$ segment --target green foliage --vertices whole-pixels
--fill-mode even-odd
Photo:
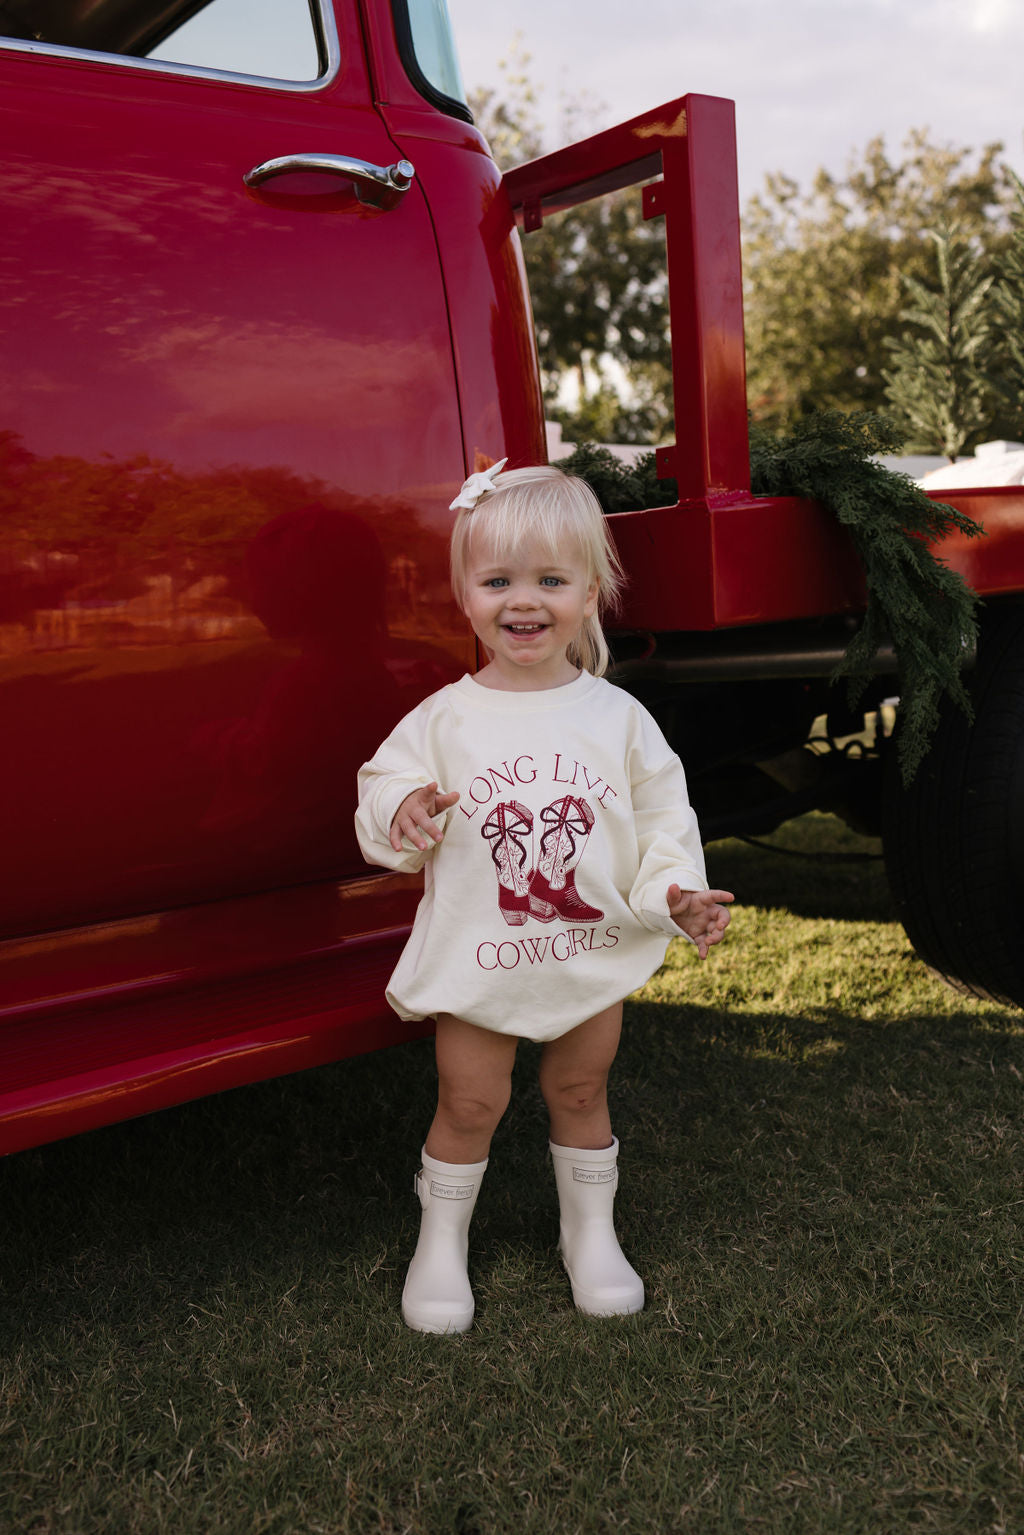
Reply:
[[[567,431],[618,441],[655,441],[671,424],[670,348],[667,329],[667,283],[663,225],[658,221],[644,221],[640,188],[629,188],[545,219],[542,229],[525,237],[524,250],[549,411]],[[578,402],[576,412],[561,409],[556,398],[566,374],[575,374]],[[606,361],[613,358],[624,375],[626,399],[610,381]]]
[[[971,707],[960,673],[977,637],[977,599],[959,575],[938,559],[931,545],[951,530],[976,537],[981,527],[953,507],[932,501],[908,476],[886,469],[875,458],[898,452],[902,441],[891,423],[868,412],[848,416],[830,410],[803,419],[786,437],[775,437],[754,424],[751,433],[751,484],[755,495],[808,497],[825,505],[850,534],[863,566],[869,595],[865,615],[833,677],[847,677],[851,702],[855,702],[874,675],[874,660],[881,645],[891,640],[898,657],[900,704],[899,761],[904,782],[911,782],[937,725],[939,701],[946,693],[971,717]],[[603,447],[584,443],[556,466],[589,482],[607,514],[675,503],[676,482],[657,479],[655,453],[646,453],[630,466]]]
[[[886,338],[885,345],[893,354],[893,368],[883,370],[888,401],[899,421],[907,426],[914,451],[942,452],[953,462],[966,447],[984,439],[995,411],[995,400],[984,371],[993,351],[994,337],[989,297],[995,278],[978,263],[976,250],[956,227],[948,225],[928,233],[934,244],[936,269],[929,283],[905,273],[903,283],[913,302],[899,314],[908,327],[898,339]]]
[[[929,232],[951,222],[984,260],[997,264],[1009,243],[1009,217],[1015,196],[1019,230],[1024,191],[1000,161],[1001,143],[987,144],[980,152],[931,142],[926,130],[913,131],[900,158],[891,157],[881,136],[870,140],[839,179],[821,169],[808,192],[782,173],[771,176],[743,213],[748,390],[754,420],[781,432],[812,410],[886,410],[885,341],[899,332],[906,307],[905,278],[928,287],[933,280],[934,250]],[[548,412],[570,440],[657,442],[672,432],[670,354],[662,227],[643,220],[637,188],[547,218],[524,242]],[[998,293],[1003,334],[978,347],[976,361],[991,380],[984,434],[1011,436],[1024,431],[1024,238],[1018,231]],[[539,154],[546,148],[527,55],[519,41],[501,67],[504,83],[471,97],[474,114],[503,169]],[[586,105],[563,104],[565,141],[588,132]],[[568,379],[575,383],[576,405],[565,404]]]
[[[885,410],[884,341],[900,330],[900,313],[905,307],[904,274],[927,285],[934,269],[934,251],[927,232],[952,222],[985,257],[996,257],[1007,241],[1008,173],[998,164],[1002,144],[989,144],[980,152],[933,144],[920,129],[908,137],[901,160],[891,159],[881,138],[872,139],[840,180],[820,171],[808,193],[783,175],[768,177],[764,193],[751,200],[744,212],[744,268],[749,400],[754,419],[775,431],[787,431],[802,415],[821,409]],[[990,436],[1008,435],[1010,416],[993,411]]]
[[[563,403],[551,395],[558,385],[557,378],[545,373],[544,378],[546,418],[561,424],[564,440],[580,443],[633,443],[636,439],[636,424],[611,381],[601,378],[597,385],[578,398],[574,406]]]
[[[1012,215],[1012,237],[998,264],[998,277],[993,297],[1002,348],[1001,365],[991,381],[999,392],[1010,415],[1010,429],[1013,436],[1024,436],[1024,182],[1011,171],[1014,200]]]
[[[640,455],[632,465],[626,463],[607,448],[590,443],[580,443],[569,456],[557,461],[556,467],[587,482],[597,497],[605,513],[632,511],[654,506],[674,504],[678,497],[676,482],[672,480],[659,480],[656,473],[656,454],[652,451]]]
[[[502,81],[500,86],[481,87],[469,92],[467,98],[476,125],[487,140],[496,163],[504,170],[544,153],[542,128],[537,112],[538,98],[531,81],[530,66],[532,57],[524,50],[521,33],[517,33],[507,57],[497,62]]]
[[[767,177],[764,192],[750,200],[743,213],[748,389],[753,419],[780,432],[811,411],[886,409],[885,340],[899,331],[906,300],[903,277],[928,285],[935,259],[928,231],[954,222],[976,251],[995,262],[1006,247],[1015,179],[999,162],[999,142],[975,151],[932,143],[924,130],[913,131],[896,160],[878,136],[854,157],[842,179],[820,170],[808,192],[782,174]],[[670,356],[663,237],[660,221],[644,221],[637,188],[546,218],[542,229],[523,238],[547,407],[571,441],[658,442],[672,432]],[[474,114],[503,169],[539,154],[546,148],[526,53],[519,42],[501,68],[504,84],[471,97]],[[985,347],[984,368],[993,378],[987,436],[1013,435],[1024,428],[1024,245],[1017,243],[1016,299],[1008,270],[1006,328],[1017,340]],[[563,111],[562,138],[567,142],[588,132],[586,105],[576,102]],[[576,405],[566,405],[566,380],[574,380]]]
[[[664,231],[661,221],[644,221],[640,188],[630,188],[545,218],[542,228],[523,237],[523,248],[531,293],[548,418],[561,422],[567,438],[635,443],[655,442],[671,429],[672,415]],[[545,151],[529,69],[530,57],[518,39],[507,60],[499,62],[503,85],[469,94],[476,124],[488,140],[497,163],[505,170]],[[592,131],[585,98],[563,103],[562,139],[567,143]],[[561,398],[567,377],[575,382],[576,405],[566,405]]]
[[[603,362],[598,358],[586,371],[581,395],[578,372],[575,404],[567,400],[558,374],[543,373],[546,418],[561,424],[563,437],[567,442],[602,442],[640,447],[671,440],[674,432],[671,371],[668,361],[630,365],[623,369],[617,383],[608,375]]]
[[[873,661],[880,645],[891,638],[897,654],[900,700],[899,760],[904,783],[913,779],[937,723],[939,700],[946,693],[971,717],[971,708],[960,673],[977,637],[977,599],[961,578],[938,558],[930,545],[951,530],[973,537],[982,531],[975,522],[949,505],[934,502],[907,477],[875,462],[875,456],[898,452],[901,441],[890,423],[867,412],[848,416],[829,410],[799,421],[788,436],[777,439],[755,426],[751,441],[752,490],[760,496],[796,495],[820,500],[849,532],[863,565],[868,589],[867,611],[834,677],[847,676],[851,701],[856,701],[873,675]]]

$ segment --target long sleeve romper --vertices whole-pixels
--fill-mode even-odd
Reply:
[[[403,873],[424,868],[425,887],[410,937],[388,986],[388,1001],[403,1019],[420,1019],[446,1011],[487,1029],[540,1041],[554,1039],[641,986],[663,962],[669,939],[681,933],[669,914],[666,891],[673,882],[685,890],[708,889],[701,843],[681,764],[644,706],[610,683],[585,672],[564,687],[523,693],[491,690],[467,675],[428,698],[401,721],[360,773],[356,832],[366,860]],[[400,854],[388,842],[392,818],[408,793],[433,781],[461,799],[440,818],[445,840],[423,852],[406,842]]]

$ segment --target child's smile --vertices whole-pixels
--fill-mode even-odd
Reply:
[[[530,543],[506,558],[487,548],[475,551],[467,573],[465,611],[476,634],[489,655],[489,665],[478,674],[478,682],[505,690],[535,690],[560,686],[574,679],[578,670],[566,657],[567,646],[578,636],[585,621],[596,609],[598,590],[596,580],[591,579],[581,556],[557,551],[554,558],[546,546]]]

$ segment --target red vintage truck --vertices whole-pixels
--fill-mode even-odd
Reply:
[[[849,726],[828,677],[865,602],[862,575],[847,538],[819,505],[750,495],[733,111],[728,101],[692,94],[501,177],[462,97],[442,7],[413,0],[280,0],[279,33],[262,67],[193,54],[187,21],[223,6],[230,56],[231,0],[0,0],[2,255],[0,397],[0,807],[4,879],[0,891],[0,1152],[15,1150],[226,1088],[400,1041],[418,1032],[389,1013],[382,992],[418,899],[416,882],[367,870],[351,828],[356,767],[418,698],[476,664],[470,631],[447,593],[448,505],[466,472],[507,454],[513,465],[546,457],[541,392],[520,244],[550,211],[639,181],[648,214],[666,220],[677,441],[660,452],[659,470],[679,483],[678,504],[613,517],[631,588],[615,639],[618,680],[648,701],[685,758],[706,836],[764,829],[814,804],[847,801],[887,825],[887,852],[908,929],[926,959],[968,987],[1024,1002],[1024,498],[1019,490],[958,493],[955,503],[985,524],[987,539],[949,542],[943,552],[985,598],[973,732],[951,714],[909,795],[871,754],[797,787],[784,770],[822,712]],[[295,31],[306,28],[306,65],[285,66]],[[864,706],[873,710],[894,684],[883,674]]]

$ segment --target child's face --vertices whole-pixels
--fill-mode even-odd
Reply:
[[[554,561],[546,546],[527,544],[511,558],[474,541],[470,548],[466,585],[465,612],[479,640],[490,656],[494,679],[511,690],[543,689],[563,685],[576,677],[576,669],[566,658],[566,648],[579,634],[585,620],[597,610],[598,582],[589,575],[581,556],[560,554]]]

